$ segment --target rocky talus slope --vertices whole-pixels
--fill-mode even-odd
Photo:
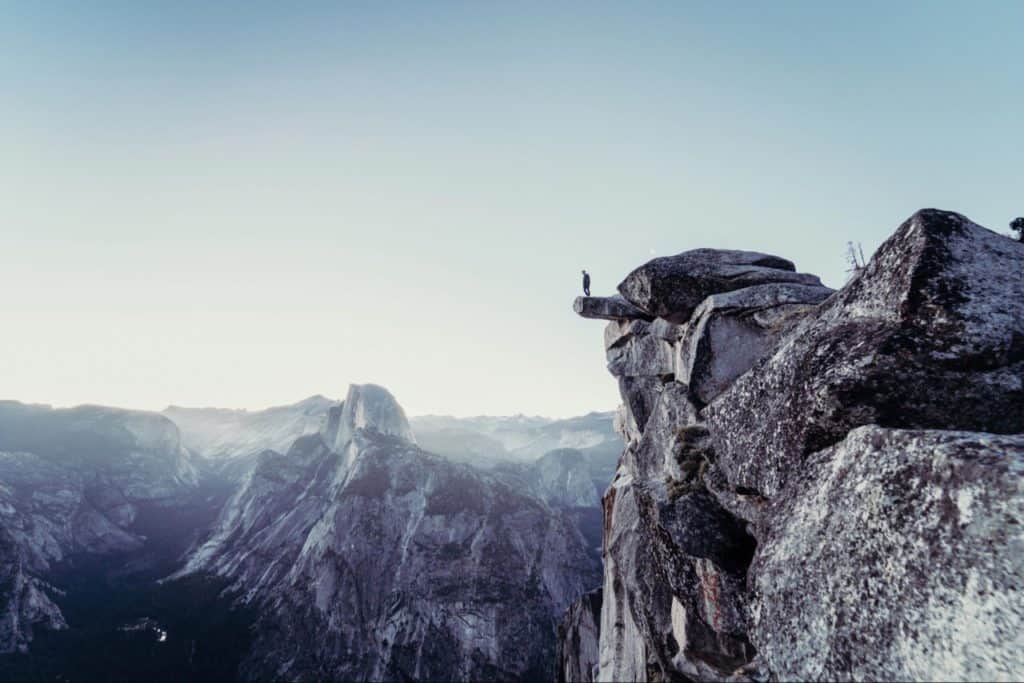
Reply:
[[[947,211],[922,210],[907,220],[845,287],[834,293],[786,260],[765,254],[702,249],[649,262],[626,276],[617,296],[580,298],[573,307],[582,316],[608,320],[604,338],[609,372],[617,378],[623,401],[617,423],[627,445],[604,499],[604,584],[570,609],[560,628],[558,675],[562,680],[1020,680],[1024,675],[1024,255],[1024,245]]]
[[[600,569],[570,517],[529,492],[518,490],[499,477],[425,452],[418,447],[402,409],[385,389],[371,385],[352,386],[344,402],[330,410],[322,432],[298,439],[286,455],[266,451],[223,510],[211,538],[194,552],[183,575],[214,575],[229,581],[231,591],[259,613],[252,648],[241,669],[242,678],[262,680],[470,680],[549,679],[553,673],[556,622],[574,600],[600,582]]]

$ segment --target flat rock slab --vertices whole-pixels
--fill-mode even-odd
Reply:
[[[625,299],[652,317],[660,317],[674,323],[686,322],[700,303],[710,295],[773,282],[790,282],[809,285],[822,285],[815,275],[796,273],[792,262],[779,257],[755,252],[709,249],[696,249],[673,256],[656,258],[634,270],[619,284],[618,290]]]
[[[576,298],[573,305],[574,311],[583,318],[610,320],[629,320],[633,319],[650,320],[654,317],[635,306],[622,297],[617,295],[610,297],[590,297],[584,296]]]

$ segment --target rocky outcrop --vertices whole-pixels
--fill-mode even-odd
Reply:
[[[650,317],[658,317],[674,323],[686,322],[699,304],[710,295],[767,283],[792,283],[820,286],[820,280],[815,276],[796,272],[792,262],[775,256],[754,252],[708,249],[696,249],[673,256],[656,258],[634,270],[619,284],[618,289],[624,299]]]
[[[575,312],[579,315],[586,318],[610,320],[631,319],[653,319],[652,315],[632,304],[621,296],[616,295],[609,297],[599,297],[589,296],[577,297],[573,306]]]
[[[833,293],[783,259],[752,253],[699,250],[651,262],[631,273],[620,288],[624,297],[656,319],[626,316],[607,325],[604,344],[624,401],[616,422],[627,446],[604,500],[604,581],[597,680],[678,680],[1019,679],[1024,670],[1020,635],[1024,622],[1024,581],[1020,558],[1024,540],[1024,393],[1024,246],[951,213],[927,209],[910,218],[843,289]],[[587,654],[573,643],[591,638],[577,606],[564,623],[559,670],[585,677]]]
[[[576,598],[599,583],[599,570],[570,518],[525,491],[517,490],[501,478],[427,453],[416,446],[401,408],[383,388],[371,386],[353,386],[342,406],[332,409],[323,433],[300,438],[285,456],[268,451],[224,510],[213,535],[190,559],[185,574],[212,574],[225,578],[246,603],[260,611],[254,643],[241,673],[247,679],[426,680],[536,679],[552,677],[556,620]]]

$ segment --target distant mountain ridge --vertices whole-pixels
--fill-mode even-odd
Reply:
[[[597,413],[568,420],[523,417],[425,418],[416,432],[389,391],[373,385],[360,385],[341,403],[322,396],[259,411],[171,407],[160,413],[91,406],[62,409],[0,400],[0,679],[67,676],[145,678],[165,670],[168,676],[307,678],[327,672],[334,678],[542,678],[551,676],[555,624],[570,602],[599,584],[600,489],[592,469],[613,438],[610,414]],[[461,452],[435,448],[438,433],[467,439]],[[156,632],[169,640],[151,653],[146,645]]]
[[[456,461],[487,467],[503,462],[534,462],[553,450],[572,449],[582,452],[596,480],[606,484],[614,470],[622,447],[621,437],[613,429],[614,412],[608,411],[561,419],[522,415],[459,417],[437,415],[415,416],[408,420],[415,440],[426,450]],[[303,436],[321,431],[327,422],[330,410],[339,403],[322,395],[315,395],[298,402],[254,411],[217,408],[168,407],[161,413],[178,424],[183,444],[192,451],[211,459],[251,459],[264,450],[287,452],[294,441]],[[225,471],[245,471],[249,465],[221,463]]]
[[[527,461],[536,459],[553,450],[564,448],[583,450],[600,446],[611,440],[621,440],[612,429],[613,411],[605,412],[592,412],[586,415],[562,419],[518,415],[506,417],[498,416],[481,416],[462,418],[434,415],[413,417],[411,421],[413,429],[423,440],[447,433],[472,433],[489,439],[501,446],[503,455],[506,459]]]
[[[338,401],[319,395],[314,395],[296,403],[259,410],[229,409],[208,407],[196,408],[170,406],[161,413],[176,423],[181,431],[184,444],[187,448],[208,458],[230,458],[251,455],[267,449],[285,452],[297,438],[320,430],[329,410]]]

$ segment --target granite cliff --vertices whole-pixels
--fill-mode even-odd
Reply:
[[[574,604],[561,623],[557,674],[561,680],[1020,680],[1024,669],[1024,246],[951,212],[924,209],[909,218],[844,287],[835,293],[785,259],[765,254],[704,249],[653,260],[628,274],[614,297],[580,297],[573,307],[583,317],[608,320],[604,336],[609,372],[617,379],[623,403],[616,421],[626,446],[604,500],[604,588]]]
[[[491,474],[420,450],[402,409],[385,389],[372,385],[352,386],[344,402],[332,408],[321,432],[299,438],[285,455],[267,450],[224,508],[209,540],[195,551],[181,575],[214,576],[229,582],[229,589],[258,613],[253,645],[239,672],[247,680],[494,680],[551,678],[557,619],[575,599],[600,582],[600,570],[571,517],[497,473]],[[574,494],[567,475],[575,472],[583,484],[591,486],[585,465],[549,482],[562,495]]]

